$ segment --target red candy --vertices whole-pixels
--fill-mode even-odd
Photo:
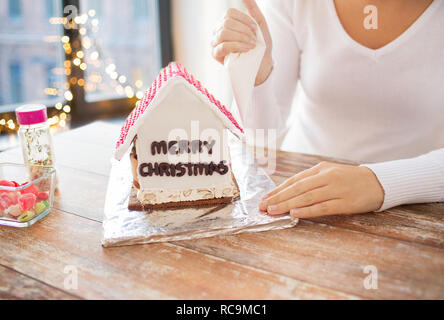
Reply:
[[[21,210],[24,211],[29,211],[33,209],[37,198],[35,194],[31,193],[25,193],[27,194],[23,194],[19,197],[18,202]]]
[[[34,185],[29,186],[28,188],[21,190],[20,191],[21,194],[26,194],[30,193],[34,195],[36,196],[34,197],[38,197],[39,193],[39,189]],[[22,186],[25,185],[24,183]]]
[[[4,180],[0,180],[0,186],[13,187],[15,187],[15,184],[12,182]]]
[[[49,194],[46,192],[40,192],[38,195],[38,199],[41,200],[48,200],[49,198]]]

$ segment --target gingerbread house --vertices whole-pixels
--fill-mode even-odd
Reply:
[[[243,130],[227,108],[217,100],[179,63],[173,62],[162,70],[157,78],[129,116],[122,128],[116,147],[115,157],[119,160],[131,149],[131,158],[133,178],[133,188],[130,200],[130,209],[149,209],[167,207],[197,206],[231,202],[239,193],[231,168],[228,146],[228,131],[240,138],[243,136]]]

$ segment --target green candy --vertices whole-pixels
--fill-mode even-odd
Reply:
[[[31,220],[34,216],[35,215],[34,212],[30,211],[26,211],[16,219],[21,222],[27,222]]]
[[[38,215],[45,211],[47,209],[47,205],[43,202],[38,202],[35,206],[35,213]]]
[[[49,208],[50,204],[49,205],[49,201],[45,200],[44,201],[40,202],[44,204],[46,208]]]

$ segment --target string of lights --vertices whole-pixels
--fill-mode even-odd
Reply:
[[[104,89],[103,81],[105,75],[109,79],[113,89],[120,96],[124,95],[130,98],[136,97],[140,100],[143,96],[142,88],[143,84],[142,80],[137,80],[134,84],[130,84],[127,76],[118,72],[115,64],[111,59],[106,57],[95,35],[99,30],[99,20],[95,17],[96,13],[95,10],[89,10],[88,13],[77,16],[70,22],[66,18],[54,17],[50,18],[49,22],[54,25],[64,25],[69,28],[79,28],[79,33],[81,37],[81,49],[77,51],[73,54],[73,45],[69,36],[61,36],[56,40],[61,42],[66,56],[71,58],[65,60],[63,64],[63,73],[67,80],[60,88],[45,88],[45,94],[52,96],[58,96],[63,99],[63,102],[56,103],[54,107],[55,110],[48,119],[51,128],[57,127],[62,128],[66,127],[71,118],[71,103],[75,99],[74,94],[70,89],[70,85],[83,87],[86,93]],[[72,77],[72,68],[77,67],[85,72],[90,65],[96,67],[101,72],[89,72],[87,79]],[[0,119],[0,133],[3,127],[9,131],[14,131],[18,130],[18,125],[13,117]]]

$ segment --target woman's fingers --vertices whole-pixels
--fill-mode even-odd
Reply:
[[[227,12],[223,20],[212,34],[214,38],[211,43],[213,47],[213,56],[219,63],[224,64],[226,55],[230,53],[241,53],[246,52],[252,49],[256,46],[256,36],[258,28],[261,29],[266,45],[266,50],[258,72],[255,79],[256,86],[262,83],[268,78],[271,73],[273,68],[272,51],[272,41],[270,32],[264,16],[254,0],[244,0],[244,4],[247,8],[249,13],[252,17],[234,8],[230,8]],[[238,50],[232,50],[234,46],[231,44],[224,45],[225,42],[233,42],[254,44],[250,46],[242,45],[242,48]],[[217,46],[223,45],[222,48]]]
[[[240,32],[231,30],[229,29],[221,29],[211,43],[213,47],[215,47],[220,44],[226,42],[238,42],[248,44],[252,46],[256,46],[256,38]]]
[[[262,199],[265,200],[278,193],[285,189],[291,185],[298,181],[317,174],[318,172],[319,174],[320,165],[311,168],[303,171],[297,174],[283,182],[282,184],[272,191],[265,195]]]
[[[256,40],[256,30],[251,28],[251,26],[247,25],[244,23],[239,21],[232,18],[225,18],[222,24],[221,29],[225,29],[235,31],[246,34],[247,35]]]
[[[246,8],[251,16],[252,16],[259,25],[260,26],[265,22],[265,18],[257,4],[255,0],[243,0],[243,3]]]
[[[300,218],[302,219],[307,218],[311,218],[329,215],[334,215],[343,213],[347,213],[342,211],[341,211],[343,206],[341,200],[337,199],[332,199],[334,200],[330,200],[315,204],[314,205],[290,210],[290,215],[295,218]]]
[[[213,57],[219,62],[223,64],[225,58],[228,54],[233,53],[246,52],[250,50],[254,47],[254,45],[238,42],[223,42],[213,48]]]
[[[370,212],[379,209],[384,200],[384,191],[379,181],[372,171],[364,167],[359,167],[352,165],[344,165],[324,162],[317,166],[313,172],[318,174],[300,180],[269,198],[272,202],[268,203],[267,210],[268,214],[272,216],[280,215],[289,212],[294,218],[310,218],[329,215],[344,214],[356,214]],[[323,186],[310,190],[309,189],[318,184]],[[297,179],[297,175],[292,179]],[[308,174],[304,172],[300,174]]]
[[[291,209],[296,209],[314,205],[314,204],[324,202],[335,198],[332,194],[328,187],[324,187],[315,189],[288,200],[279,203],[271,206],[268,206],[267,211],[269,215],[279,215],[289,213]]]
[[[225,20],[232,19],[236,20],[240,22],[246,26],[255,34],[257,29],[257,23],[251,17],[244,13],[236,9],[232,8],[229,8],[225,16]]]
[[[223,65],[226,56],[231,53],[239,53],[246,52],[252,49],[256,46],[256,35],[257,25],[255,21],[246,14],[236,9],[229,9],[223,21],[218,29],[214,32],[214,36],[211,44],[213,47],[213,57]]]
[[[326,185],[325,176],[318,174],[317,174],[304,178],[296,182],[285,188],[268,198],[263,200],[260,204],[260,210],[267,211],[268,206],[271,206],[298,196],[312,190],[322,187]]]
[[[259,26],[266,40],[271,38],[269,30],[268,25],[264,16],[257,4],[255,0],[243,0],[243,3],[246,8],[251,16],[253,17]]]

